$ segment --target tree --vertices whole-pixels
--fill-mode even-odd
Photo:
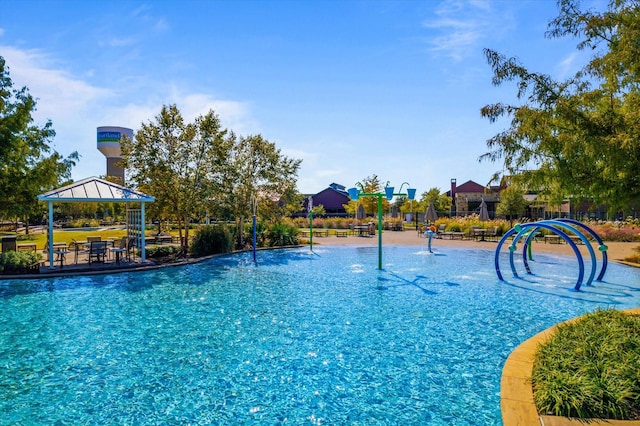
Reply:
[[[68,181],[72,167],[80,156],[75,152],[64,158],[49,145],[55,134],[51,121],[40,127],[33,123],[32,113],[36,108],[36,102],[25,86],[19,90],[14,89],[4,58],[0,57],[0,216],[9,219],[23,219],[26,224],[26,232],[28,233],[28,220],[30,216],[41,213],[42,209],[37,200],[37,195],[52,189]]]
[[[441,193],[440,189],[436,187],[430,189],[426,192],[422,193],[419,206],[419,211],[426,211],[430,203],[433,202],[436,210],[439,214],[448,213],[450,212],[451,201],[451,197],[447,196],[445,193]]]
[[[527,200],[524,197],[524,191],[515,185],[511,185],[500,192],[500,201],[497,206],[496,211],[497,214],[506,216],[509,220],[512,227],[514,218],[517,218],[523,214],[528,204]]]
[[[516,81],[518,97],[526,102],[522,105],[494,104],[483,107],[480,113],[493,122],[504,116],[511,117],[511,127],[486,141],[490,151],[481,156],[479,160],[503,160],[505,169],[515,181],[556,201],[566,196],[593,200],[597,204],[606,203],[612,211],[618,211],[640,197],[640,83],[640,3],[633,0],[612,0],[605,12],[581,11],[577,0],[559,0],[559,16],[550,21],[546,35],[551,38],[570,35],[581,39],[577,49],[592,49],[594,57],[571,78],[564,81],[555,81],[548,75],[528,71],[514,58],[508,58],[489,49],[484,50],[486,57],[493,70],[493,84],[498,86],[506,82]]]
[[[282,155],[275,145],[259,136],[240,137],[223,128],[217,115],[212,111],[195,119],[194,123],[186,123],[176,105],[164,106],[154,122],[144,123],[133,141],[125,139],[121,144],[123,162],[132,180],[141,191],[154,195],[157,201],[149,206],[150,215],[175,220],[179,223],[181,237],[184,226],[183,247],[186,251],[191,219],[208,216],[237,218],[242,229],[242,219],[251,215],[252,196],[258,197],[261,215],[274,217],[278,212],[285,211],[291,203],[297,202],[296,177],[301,160],[293,160]]]
[[[312,211],[314,216],[324,216],[326,213],[326,211],[323,205],[322,204],[318,204],[318,205],[313,206]]]
[[[141,129],[136,132],[134,141],[124,138],[121,143],[122,163],[130,174],[130,178],[141,191],[154,195],[157,200],[149,206],[149,214],[161,218],[177,220],[180,238],[184,226],[184,236],[181,240],[185,251],[188,247],[189,227],[190,220],[201,215],[207,200],[215,199],[220,188],[222,180],[229,175],[226,160],[230,154],[231,143],[226,137],[227,131],[222,128],[219,120],[212,110],[205,115],[197,117],[194,123],[186,124],[176,105],[164,106],[154,122],[143,123]]]
[[[233,134],[232,139],[231,154],[228,161],[231,168],[226,191],[231,211],[238,224],[238,229],[243,229],[244,218],[251,216],[251,197],[257,197],[261,217],[278,220],[298,210],[302,199],[296,190],[297,176],[301,161],[284,156],[274,143],[270,142],[259,135],[251,135],[244,137],[237,137]],[[239,244],[242,247],[242,233],[238,232]]]
[[[345,210],[349,213],[353,213],[357,212],[358,205],[362,204],[367,215],[377,216],[378,208],[378,201],[377,197],[362,197],[357,201],[350,201],[349,205],[345,205]],[[366,193],[370,194],[377,193],[384,193],[384,188],[381,183],[378,176],[374,174],[372,176],[364,178],[362,182],[358,182],[357,186],[361,193]],[[387,211],[389,208],[389,202],[384,196],[382,199],[382,207],[383,211]]]

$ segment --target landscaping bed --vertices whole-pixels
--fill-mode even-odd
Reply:
[[[598,310],[577,320],[560,325],[552,337],[545,343],[540,345],[536,354],[532,375],[532,381],[535,403],[539,413],[549,415],[586,419],[640,420],[640,315],[633,315],[613,310]]]

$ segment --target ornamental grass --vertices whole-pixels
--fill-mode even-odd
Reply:
[[[640,420],[640,316],[613,310],[599,310],[576,321],[560,325],[552,338],[538,348],[535,359],[532,377],[535,404],[540,414],[590,419]]]

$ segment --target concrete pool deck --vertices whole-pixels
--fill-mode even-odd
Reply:
[[[378,236],[363,237],[352,235],[344,237],[336,237],[333,233],[326,237],[313,237],[313,245],[339,245],[378,246]],[[408,231],[383,231],[383,246],[388,245],[427,245],[427,239],[418,236],[417,230]],[[465,247],[495,250],[497,241],[483,241],[456,239],[440,239],[432,238],[432,250],[441,247]],[[624,258],[634,255],[634,248],[640,247],[640,242],[604,242],[608,247],[608,257],[610,261],[622,262]],[[573,255],[573,251],[568,244],[548,243],[541,241],[535,241],[532,246],[534,252],[540,252]],[[584,255],[588,254],[584,245],[578,245]]]

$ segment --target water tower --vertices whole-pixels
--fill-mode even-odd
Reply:
[[[124,169],[116,164],[122,159],[121,154],[120,142],[123,135],[133,140],[133,130],[128,128],[109,126],[97,127],[97,148],[107,158],[106,167],[106,175],[109,176],[121,178],[121,184],[125,183]]]

